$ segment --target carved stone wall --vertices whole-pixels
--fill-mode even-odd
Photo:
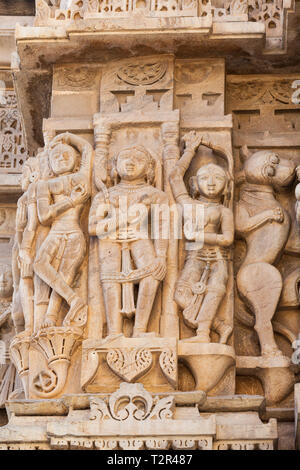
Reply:
[[[3,264],[11,263],[14,292],[0,297],[7,300],[0,325],[4,340],[9,344],[11,367],[6,389],[10,422],[0,429],[0,445],[4,449],[93,449],[114,450],[169,449],[264,450],[280,447],[285,426],[289,427],[298,404],[299,266],[300,177],[299,166],[299,73],[228,74],[229,59],[213,50],[215,42],[222,37],[225,49],[234,36],[233,51],[239,40],[264,45],[264,55],[271,51],[279,62],[287,43],[288,18],[295,5],[288,2],[170,2],[60,1],[37,0],[35,27],[16,27],[17,51],[13,63],[13,76],[20,107],[12,86],[0,95],[0,191],[0,253]],[[3,176],[22,172],[19,185],[7,199]],[[144,43],[148,30],[159,43],[158,52]],[[176,38],[186,44],[186,55],[170,46]],[[127,34],[133,46],[125,52],[120,45]],[[29,150],[24,147],[23,122]]]

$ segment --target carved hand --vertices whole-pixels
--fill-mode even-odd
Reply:
[[[284,215],[283,211],[281,207],[278,207],[269,211],[268,212],[270,213],[269,218],[268,216],[270,222],[275,221],[279,223],[283,223],[284,219]]]
[[[78,184],[72,191],[70,196],[72,201],[74,205],[77,205],[82,204],[88,200],[89,196],[89,194],[84,186],[80,184]]]
[[[202,140],[202,136],[201,136],[194,131],[191,131],[183,136],[183,141],[185,142],[186,148],[190,149],[194,151],[198,148],[201,143]]]
[[[163,257],[157,257],[155,260],[155,269],[153,273],[152,274],[155,279],[160,281],[163,280],[166,274],[167,268],[166,259]]]
[[[31,277],[33,273],[33,269],[32,262],[33,260],[31,255],[29,251],[22,249],[19,252],[18,261],[21,274],[22,277]]]

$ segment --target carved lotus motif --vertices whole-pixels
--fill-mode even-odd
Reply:
[[[165,75],[167,68],[167,63],[161,62],[149,62],[151,63],[139,64],[131,64],[121,68],[117,73],[119,79],[131,85],[139,86],[144,85],[150,85],[158,81]]]
[[[119,377],[127,382],[133,382],[135,381],[147,372],[148,372],[152,365],[152,355],[149,349],[141,348],[127,349],[113,349],[109,350],[106,357],[107,363],[113,372],[117,374]]]

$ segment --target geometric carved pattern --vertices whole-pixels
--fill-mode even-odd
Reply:
[[[25,146],[21,123],[21,117],[17,107],[17,100],[14,91],[1,91],[0,110],[0,166],[1,172],[21,173],[23,164],[28,156]]]

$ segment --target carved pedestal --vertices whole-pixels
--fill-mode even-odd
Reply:
[[[252,376],[257,377],[262,383],[266,399],[267,405],[273,405],[282,401],[293,389],[295,378],[294,374],[290,368],[290,361],[286,356],[279,357],[267,358],[261,357],[239,356],[237,359],[237,373],[241,375]]]
[[[187,341],[180,341],[178,351],[179,360],[186,364],[192,373],[195,380],[195,390],[202,390],[209,394],[220,395],[234,394],[235,390],[235,356],[234,349],[230,346],[214,343],[197,343],[195,337],[195,342]]]
[[[127,338],[121,335],[113,339],[95,340],[87,340],[83,342],[82,368],[81,383],[83,389],[87,392],[113,392],[118,388],[121,382],[125,381],[129,383],[140,382],[150,391],[155,392],[165,392],[173,390],[177,388],[177,353],[176,340],[172,338],[157,338],[153,336],[141,338]]]
[[[81,394],[65,396],[57,400],[49,400],[46,405],[42,400],[14,401],[9,403],[10,420],[8,425],[0,429],[1,449],[11,450],[24,449],[28,450],[47,449],[67,450],[71,449],[100,450],[165,450],[169,449],[180,450],[270,450],[277,446],[277,420],[271,419],[266,423],[262,422],[260,415],[264,410],[264,397],[231,396],[226,399],[218,397],[207,398],[203,392],[174,392],[170,394],[150,394],[141,383],[129,384],[123,382],[114,393],[88,394]]]

